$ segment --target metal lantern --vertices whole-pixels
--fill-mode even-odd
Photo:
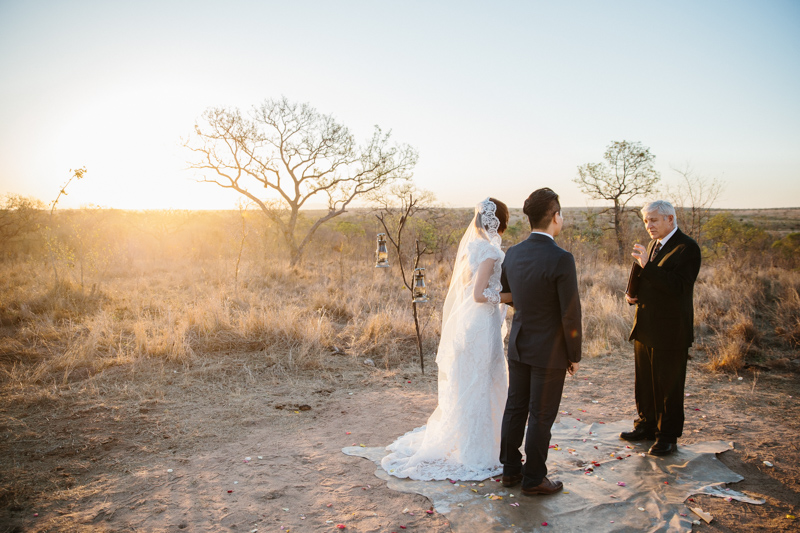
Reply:
[[[425,283],[424,273],[425,269],[423,268],[417,268],[414,270],[413,285],[413,303],[423,303],[428,302],[427,291]]]
[[[377,268],[386,268],[390,267],[388,256],[388,251],[386,245],[385,233],[379,233],[377,236],[376,263],[375,266]]]

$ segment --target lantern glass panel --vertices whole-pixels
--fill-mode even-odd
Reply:
[[[390,267],[388,256],[388,251],[386,245],[385,234],[381,233],[377,235],[376,261],[375,268],[386,268]]]
[[[418,268],[414,270],[413,293],[413,301],[416,303],[423,303],[428,302],[427,291],[424,276],[424,268]]]

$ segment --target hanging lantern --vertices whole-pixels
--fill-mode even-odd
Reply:
[[[425,268],[418,268],[414,270],[413,287],[413,303],[423,303],[428,302],[427,289],[425,283],[424,274]]]
[[[377,268],[386,268],[390,267],[388,256],[388,251],[386,245],[385,233],[379,233],[377,236],[376,263],[375,266]]]

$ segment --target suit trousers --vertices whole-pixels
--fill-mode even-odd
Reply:
[[[648,431],[654,431],[657,439],[666,442],[675,443],[682,434],[684,419],[684,391],[688,354],[688,348],[678,349],[654,349],[635,340],[634,344],[635,366],[635,397],[638,415],[638,419],[634,422],[634,426]]]
[[[539,485],[547,474],[546,462],[551,435],[551,428],[557,416],[567,369],[534,367],[514,360],[508,360],[509,374],[509,386],[508,397],[502,422],[500,460],[503,465],[503,474],[507,476],[523,474],[522,487],[529,488]],[[523,468],[520,450],[523,440],[525,436],[525,449],[526,461]],[[528,427],[525,433],[526,421]]]

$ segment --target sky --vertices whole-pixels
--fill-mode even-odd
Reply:
[[[691,167],[696,175],[724,182],[725,190],[714,206],[732,208],[800,207],[800,1],[493,1],[241,1],[0,1],[0,195],[17,194],[52,202],[74,168],[87,167],[86,178],[71,184],[59,207],[97,206],[126,209],[232,209],[240,197],[234,192],[196,181],[201,176],[186,167],[191,155],[181,144],[205,109],[214,106],[236,107],[245,112],[271,97],[309,103],[347,126],[359,140],[366,140],[376,124],[420,153],[413,180],[449,207],[471,206],[490,195],[518,208],[532,190],[548,185],[560,194],[563,206],[596,205],[573,182],[579,165],[599,162],[611,141],[640,142],[651,149],[664,185],[678,183],[676,168]]]

